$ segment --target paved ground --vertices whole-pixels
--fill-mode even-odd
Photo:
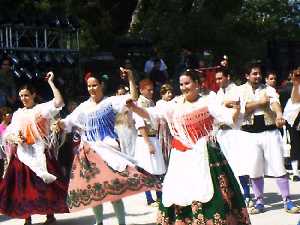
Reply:
[[[252,225],[296,225],[298,220],[300,218],[300,214],[294,215],[286,213],[282,208],[282,204],[280,196],[277,193],[277,188],[275,180],[267,178],[265,188],[266,189],[265,200],[267,209],[265,213],[257,215],[251,216]],[[155,223],[156,208],[146,206],[143,193],[138,195],[124,199],[126,210],[126,220],[129,225],[154,225]],[[57,215],[58,222],[57,225],[91,225],[95,224],[93,215],[91,210],[89,209],[77,213]],[[104,225],[117,225],[117,221],[114,215],[111,203],[104,204]],[[291,195],[295,202],[300,205],[300,182],[291,182]],[[4,216],[0,215],[0,225],[22,225],[24,221],[16,219],[10,219]],[[33,223],[37,225],[42,225],[42,223],[45,219],[45,217],[36,215],[37,216],[33,216]]]

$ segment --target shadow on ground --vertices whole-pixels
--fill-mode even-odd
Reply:
[[[2,222],[12,219],[4,215],[0,215],[0,222]]]
[[[66,219],[62,219],[58,218],[57,221],[57,225],[94,225],[95,223],[95,217],[92,215],[88,215],[90,216],[85,216],[74,218]],[[141,216],[150,214],[150,212],[146,212],[144,213],[140,213],[132,214],[134,213],[126,214],[126,216]],[[103,218],[104,220],[110,218],[115,217],[115,214],[113,213],[107,213],[109,214],[104,214]],[[128,223],[128,225],[155,225],[155,223]],[[43,225],[43,223],[35,223],[35,225]],[[0,215],[0,221],[2,221],[1,218],[2,218]],[[6,220],[10,219],[8,218],[8,216]],[[104,222],[105,224],[105,221]]]
[[[95,220],[94,216],[82,216],[82,217],[66,219],[57,219],[57,225],[91,225],[95,224]],[[35,225],[43,225],[43,223],[35,223]]]
[[[281,195],[277,193],[272,192],[270,193],[265,193],[264,196],[264,201],[265,205],[269,205],[271,207],[267,207],[266,210],[267,211],[272,210],[283,209],[283,204]],[[300,205],[300,195],[298,194],[293,194],[295,195],[290,195],[291,199],[295,204]]]

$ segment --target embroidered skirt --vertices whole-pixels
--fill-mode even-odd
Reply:
[[[16,153],[11,155],[11,159],[4,177],[0,184],[0,213],[11,217],[22,218],[27,218],[34,214],[43,214],[66,213],[68,212],[68,208],[66,204],[67,188],[67,181],[63,179],[60,169],[57,162],[54,158],[50,158],[46,152],[47,168],[49,172],[57,177],[57,180],[50,184],[44,183],[41,178],[37,177],[34,172],[31,171],[29,167],[22,163],[17,157]]]
[[[224,225],[222,224],[231,225],[247,225],[251,224],[247,210],[238,184],[233,173],[224,156],[221,152],[218,146],[214,146],[210,144],[207,144],[210,168],[210,170],[214,187],[214,194],[212,199],[206,203],[202,203],[198,201],[194,201],[191,205],[183,206],[173,205],[169,207],[164,207],[162,203],[160,204],[158,213],[157,224],[162,225],[190,225],[194,224],[209,225],[217,224]],[[197,180],[197,177],[193,178]]]
[[[116,201],[124,197],[151,190],[161,189],[161,185],[159,179],[152,175],[148,174],[144,171],[132,166],[127,166],[125,170],[121,172],[112,169],[88,144],[84,144],[83,148],[80,149],[79,153],[75,155],[72,168],[68,193],[67,203],[69,207],[70,211],[77,211],[86,208],[94,207],[105,202]]]

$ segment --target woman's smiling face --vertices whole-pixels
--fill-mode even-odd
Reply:
[[[102,92],[102,86],[100,82],[95,78],[94,77],[90,77],[89,79],[88,77],[87,84],[88,91],[89,93],[91,98],[96,102],[100,101],[102,97],[103,93]]]
[[[186,75],[181,75],[179,80],[180,84],[180,89],[182,93],[186,100],[191,101],[195,100],[193,99],[197,97],[198,97],[198,91],[199,85],[197,81],[193,81],[191,77]]]
[[[34,99],[36,96],[36,94],[35,93],[31,93],[28,89],[21,89],[19,92],[19,96],[21,101],[25,108],[32,108],[35,104]]]

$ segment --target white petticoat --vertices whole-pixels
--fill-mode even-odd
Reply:
[[[136,138],[135,157],[133,157],[137,160],[138,166],[142,168],[146,171],[152,174],[157,175],[161,175],[165,173],[166,172],[166,168],[164,160],[162,153],[162,149],[159,142],[158,138],[154,137],[149,137],[149,141],[153,144],[156,151],[155,154],[150,154],[147,144],[146,145],[143,137],[138,137]]]
[[[203,138],[197,142],[193,148],[184,152],[174,149],[171,150],[170,160],[167,173],[164,179],[162,191],[163,193],[162,197],[162,201],[165,207],[169,207],[173,204],[183,206],[191,205],[193,201],[199,201],[203,203],[208,202],[212,199],[214,192],[213,183],[211,177],[206,140]]]
[[[47,165],[45,151],[45,146],[43,142],[37,141],[35,141],[37,142],[31,145],[23,144],[19,144],[17,148],[17,151],[18,159],[26,165],[39,177],[46,183],[51,183],[55,181],[57,176],[53,176],[55,175],[49,173],[47,169]]]
[[[121,172],[125,170],[127,166],[134,166],[137,164],[135,160],[131,157],[121,152],[117,143],[114,139],[108,138],[107,138],[102,141],[92,142],[88,142],[91,148],[99,155],[100,155],[103,160],[108,163],[109,166],[115,170]]]
[[[300,110],[300,103],[292,103],[291,99],[289,99],[284,109],[283,115],[287,122],[292,126],[293,126],[295,120]]]
[[[247,175],[251,174],[253,164],[250,159],[254,152],[255,147],[254,144],[254,140],[251,139],[251,135],[247,132],[235,129],[229,130],[219,130],[217,134],[217,140],[220,146],[221,150],[226,158],[235,175],[236,176],[240,176]]]

